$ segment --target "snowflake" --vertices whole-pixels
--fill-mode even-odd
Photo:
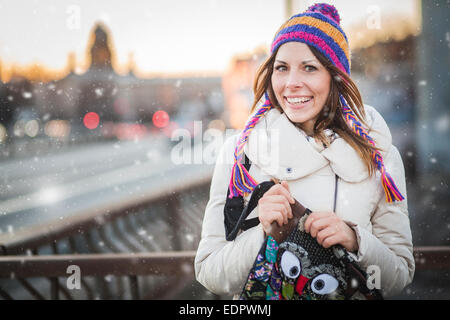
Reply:
[[[427,81],[423,80],[421,80],[418,82],[419,86],[426,86],[427,85]]]
[[[187,241],[192,242],[194,240],[194,236],[191,234],[186,234],[185,236]]]
[[[32,97],[32,93],[30,92],[26,92],[26,91],[22,93],[22,96],[26,99],[30,99]]]
[[[96,88],[95,91],[96,96],[99,97],[103,96],[104,90],[103,88]]]

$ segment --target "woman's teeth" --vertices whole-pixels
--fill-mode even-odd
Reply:
[[[290,98],[286,97],[286,100],[291,104],[298,104],[305,103],[311,100],[313,98],[311,97],[302,97]]]

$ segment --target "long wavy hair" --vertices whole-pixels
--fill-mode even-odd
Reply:
[[[329,95],[321,112],[314,126],[313,137],[328,146],[330,143],[323,130],[330,129],[335,132],[354,148],[366,166],[370,176],[375,172],[376,166],[373,161],[372,156],[373,151],[379,149],[357,134],[349,127],[343,115],[341,106],[340,95],[344,98],[348,105],[362,124],[368,128],[365,118],[364,106],[361,95],[356,85],[350,77],[344,72],[335,66],[316,49],[312,46],[308,46],[311,51],[323,66],[327,69],[331,76],[330,89]],[[278,50],[276,50],[272,55],[267,58],[257,71],[253,86],[254,96],[254,101],[251,110],[252,113],[257,107],[266,92],[274,108],[284,113],[276,98],[273,90],[271,80],[273,72],[274,63]],[[302,127],[298,124],[294,124],[300,127]]]

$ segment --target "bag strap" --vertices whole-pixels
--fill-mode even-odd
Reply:
[[[230,239],[230,234],[235,232],[237,234],[234,230],[238,223],[240,217],[244,209],[244,200],[242,196],[232,197],[234,198],[229,198],[230,193],[228,188],[226,198],[226,202],[224,208],[224,219],[225,231],[226,239],[229,241],[233,240],[235,236]],[[252,164],[244,152],[244,161],[243,165],[248,172]]]
[[[243,197],[242,200],[242,206],[243,208],[238,217],[235,210],[234,214],[235,214],[234,218],[235,222],[234,225],[227,225],[227,215],[229,220],[230,220],[232,212],[230,212],[230,208],[233,200],[227,197],[227,201],[230,205],[227,213],[227,206],[225,206],[225,217],[226,241],[233,241],[236,237],[239,231],[242,230],[244,231],[257,225],[260,223],[258,217],[246,220],[249,214],[255,209],[258,204],[259,199],[275,184],[273,181],[264,181],[256,186],[253,191],[247,206],[243,207]]]
[[[257,185],[252,192],[247,206],[244,206],[244,200],[242,195],[233,198],[229,198],[229,190],[227,191],[226,202],[224,208],[224,219],[226,240],[231,241],[235,239],[240,230],[244,231],[256,226],[260,223],[258,217],[246,220],[248,216],[256,207],[260,198],[274,185],[274,181],[266,181]],[[244,152],[244,166],[248,172],[251,166],[251,162]]]

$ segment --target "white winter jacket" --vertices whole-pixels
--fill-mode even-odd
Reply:
[[[250,170],[251,176],[259,183],[274,178],[287,180],[292,196],[312,211],[333,211],[335,191],[335,177],[338,176],[336,214],[355,229],[360,250],[354,255],[359,265],[365,270],[372,265],[378,266],[380,270],[381,290],[385,297],[397,294],[412,281],[415,267],[413,255],[412,239],[408,215],[404,169],[400,154],[392,142],[391,134],[383,118],[374,108],[366,105],[366,121],[369,126],[369,134],[380,148],[387,171],[391,176],[405,199],[401,202],[386,203],[385,197],[379,173],[370,177],[364,164],[354,149],[338,136],[328,148],[307,137],[303,131],[294,126],[284,114],[275,109],[270,110],[257,124],[249,136],[244,151],[252,163]],[[224,217],[224,208],[234,157],[234,152],[239,133],[226,140],[218,157],[211,184],[209,201],[205,210],[201,238],[195,260],[195,271],[197,280],[215,294],[239,294],[242,290],[257,254],[264,240],[264,233],[261,224],[238,234],[234,241],[225,240]],[[259,216],[257,206],[247,219]],[[250,199],[246,196],[245,203]]]

